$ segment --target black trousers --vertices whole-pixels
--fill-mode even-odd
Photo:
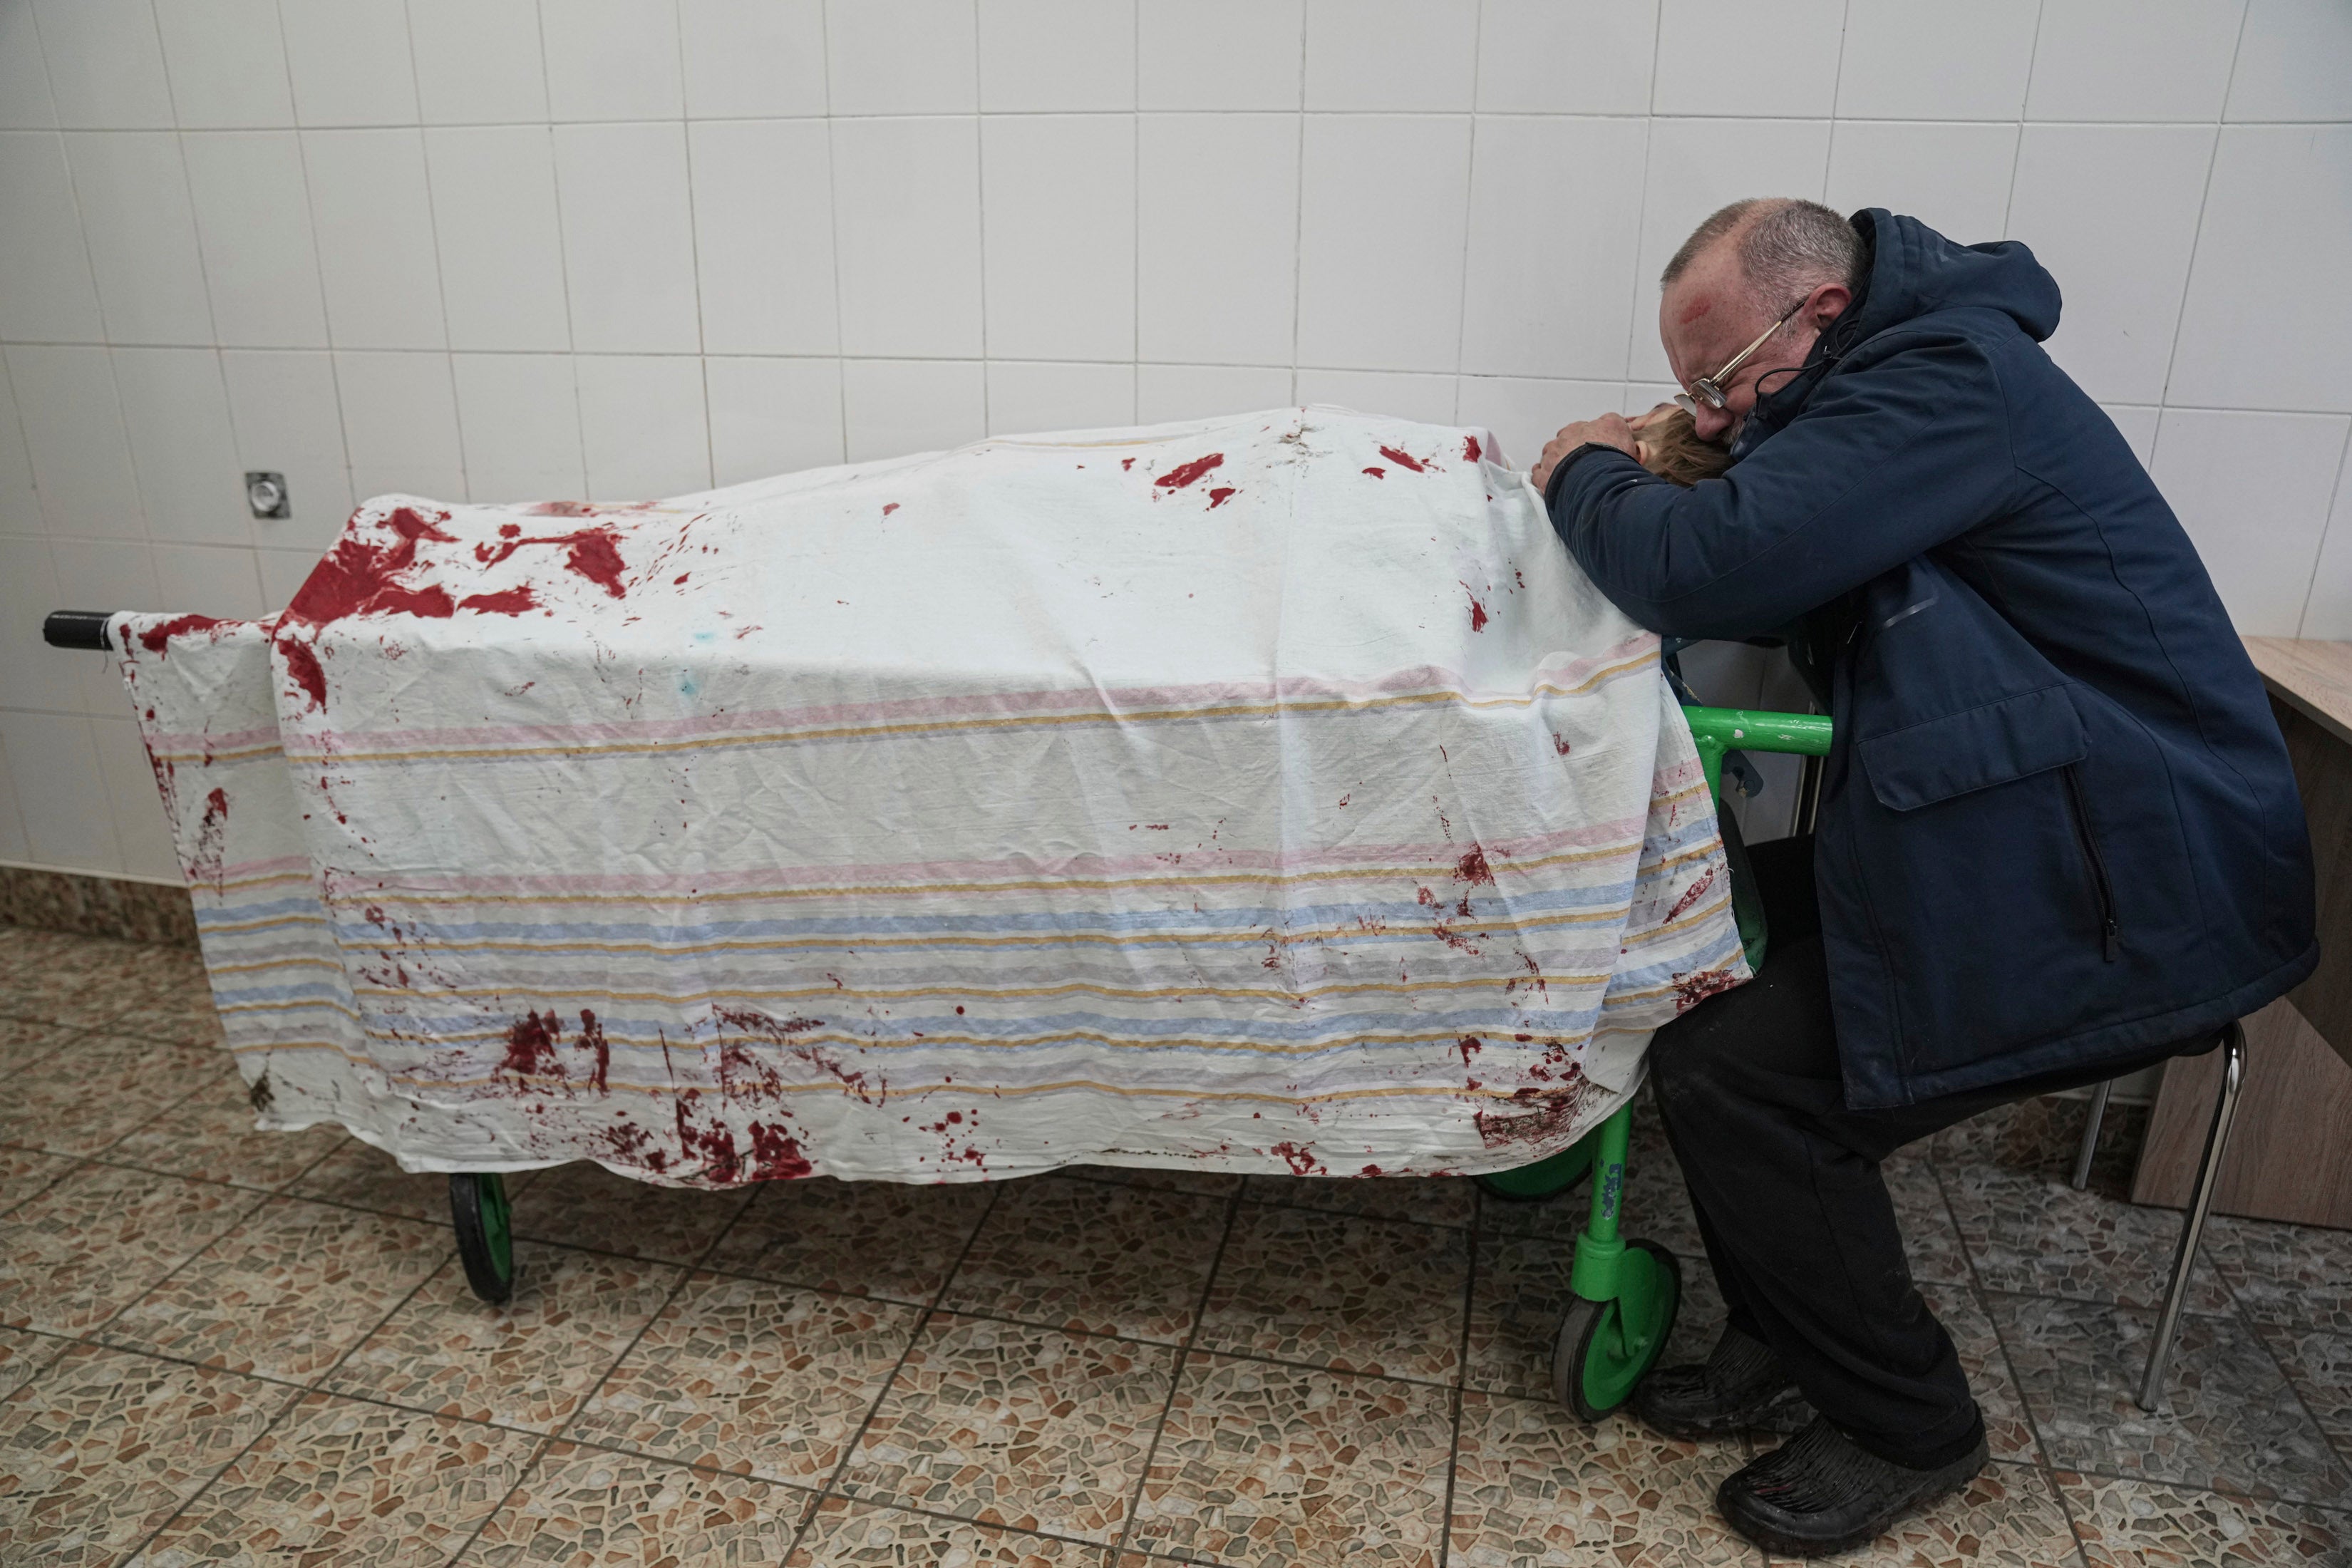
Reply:
[[[1896,1149],[1993,1107],[2106,1078],[2215,1042],[2210,1036],[2080,1074],[2037,1078],[1902,1108],[1855,1111],[1845,1107],[1812,873],[1811,837],[1756,845],[1750,853],[1771,936],[1764,966],[1751,984],[1712,998],[1657,1031],[1650,1056],[1651,1079],[1667,1136],[1682,1166],[1731,1326],[1772,1347],[1815,1409],[1861,1446],[1895,1463],[1926,1468],[1952,1461],[1971,1448],[1983,1426],[1950,1338],[1916,1289],[1879,1163]]]

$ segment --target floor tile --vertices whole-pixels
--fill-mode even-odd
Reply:
[[[2352,1456],[2352,1336],[2324,1331],[2302,1331],[2257,1322],[2254,1331],[2273,1353],[2305,1405],[2342,1455]]]
[[[2000,1106],[1944,1130],[1927,1142],[1933,1158],[1947,1168],[1971,1164],[1993,1166],[2017,1173],[2070,1182],[2088,1110],[2088,1099],[2051,1094]],[[2091,1190],[2118,1199],[2127,1190],[2145,1135],[2150,1106],[2116,1101],[2107,1106],[2090,1182]]]
[[[826,1482],[902,1359],[922,1312],[919,1307],[804,1289],[768,1281],[705,1273],[692,1276],[601,1388],[571,1429],[573,1436],[714,1469],[817,1487]]]
[[[680,1568],[760,1568],[783,1559],[817,1494],[743,1477],[697,1471],[663,1460],[558,1442],[551,1445],[457,1563],[462,1568],[535,1568],[538,1563],[601,1568],[677,1566]]]
[[[1459,1226],[1471,1225],[1476,1211],[1476,1189],[1471,1181],[1459,1178],[1381,1178],[1262,1175],[1248,1178],[1244,1188],[1246,1202],[1280,1205],[1357,1215],[1369,1217]]]
[[[541,1439],[530,1435],[313,1393],[307,1395],[199,1496],[136,1561],[132,1568],[179,1568],[184,1564],[444,1563],[509,1492]]]
[[[1570,1283],[1573,1248],[1549,1237],[1481,1234],[1471,1310],[1465,1385],[1492,1393],[1539,1399],[1549,1398],[1549,1367],[1559,1328],[1574,1298]],[[1705,1360],[1721,1333],[1726,1311],[1711,1271],[1703,1258],[1678,1258],[1682,1292],[1674,1330],[1658,1364],[1672,1365]]]
[[[1109,1550],[1101,1546],[922,1514],[833,1496],[820,1502],[802,1543],[788,1561],[788,1568],[906,1568],[916,1563],[944,1568],[1108,1568]],[[1132,1555],[1121,1561],[1141,1565],[1146,1559]]]
[[[73,1157],[13,1146],[0,1146],[0,1215],[43,1193],[74,1168],[79,1163]]]
[[[877,1408],[837,1486],[843,1493],[1031,1531],[1115,1543],[1167,1399],[1175,1350],[1060,1331],[1053,1329],[941,1315],[927,1323]]]
[[[298,1177],[285,1189],[289,1194],[446,1226],[449,1225],[449,1178],[446,1174],[404,1173],[391,1155],[358,1139],[351,1138]],[[517,1176],[509,1174],[506,1183],[510,1198],[521,1189]]]
[[[137,1128],[103,1152],[107,1161],[269,1191],[283,1187],[349,1140],[340,1128],[326,1124],[294,1132],[259,1131],[255,1127],[256,1112],[242,1078],[232,1070],[214,1077],[177,1105]]]
[[[1904,1521],[1871,1544],[1836,1559],[1855,1568],[1977,1568],[1979,1564],[2070,1565],[2076,1562],[2077,1544],[2067,1516],[2045,1471],[2027,1466],[1994,1461],[1959,1492]],[[1776,1568],[1800,1561],[1771,1555],[1766,1560]]]
[[[2062,1180],[2000,1171],[1985,1165],[1944,1169],[1945,1189],[1982,1284],[1989,1289],[2144,1308],[2161,1305],[2182,1220],[2175,1211],[2139,1207],[2093,1192],[2076,1192]],[[2200,1263],[2193,1278],[2188,1310],[2216,1314],[2232,1310],[2229,1293],[2215,1268]]]
[[[77,1335],[93,1330],[236,1225],[261,1198],[249,1192],[134,1170],[91,1164],[83,1166],[13,1211],[0,1226],[0,1323]]]
[[[1683,1568],[1686,1565],[1757,1563],[1760,1553],[1730,1532],[1713,1509],[1714,1493],[1722,1478],[1746,1462],[1745,1447],[1736,1441],[1698,1446],[1665,1439],[1622,1418],[1590,1426],[1552,1404],[1468,1393],[1464,1397],[1454,1483],[1449,1562],[1451,1568],[1578,1568],[1604,1562],[1613,1568]]]
[[[1470,1248],[1466,1233],[1449,1227],[1399,1223],[1246,1203],[1240,1210],[1208,1297],[1197,1341],[1202,1347],[1331,1366],[1342,1370],[1442,1382],[1457,1379]]]
[[[1229,1195],[1244,1184],[1245,1178],[1238,1174],[1200,1170],[1189,1167],[1170,1168],[1118,1166],[1097,1164],[1076,1164],[1059,1168],[1053,1174],[1068,1179],[1078,1179],[1216,1196]]]
[[[1450,1391],[1432,1385],[1195,1353],[1188,1357],[1147,1475],[1130,1545],[1156,1554],[1271,1568],[1311,1568],[1371,1563],[1400,1568],[1436,1568],[1452,1432]]]
[[[1925,1161],[1885,1162],[1881,1170],[1899,1224],[1910,1270],[1916,1282],[1969,1284],[1972,1278],[1966,1249],[1934,1171]]]
[[[154,945],[32,931],[19,940],[0,979],[0,1012],[16,1018],[96,1027],[186,985],[193,966],[200,975],[201,961],[192,952]]]
[[[923,1304],[937,1297],[996,1195],[996,1189],[983,1184],[928,1185],[817,1179],[764,1184],[709,1258],[708,1267],[790,1283]]]
[[[2352,1515],[2298,1504],[2251,1500],[2148,1482],[2059,1471],[2054,1477],[2091,1568],[2320,1568],[2352,1563]]]
[[[0,1079],[47,1059],[52,1052],[68,1047],[83,1031],[43,1022],[28,1021],[0,1016]]]
[[[0,1328],[0,1400],[19,1388],[74,1342],[21,1329]]]
[[[551,1433],[575,1411],[661,1308],[684,1271],[677,1268],[518,1241],[516,1295],[500,1308],[475,1298],[454,1256],[338,1366],[323,1386],[350,1394],[410,1405],[464,1420],[495,1422]]]
[[[515,1234],[549,1243],[684,1265],[694,1265],[752,1196],[751,1190],[712,1191],[656,1186],[615,1175],[593,1163],[583,1161],[539,1173],[526,1187],[513,1189]]]
[[[1014,1184],[1003,1191],[950,1285],[941,1304],[954,1310],[1015,1319],[1069,1330],[1176,1342],[1190,1331],[1224,1226],[1227,1205],[1223,1199],[1141,1188],[1048,1179]]]
[[[420,1223],[278,1196],[268,1200],[205,1252],[123,1311],[103,1331],[109,1342],[220,1367],[298,1382],[314,1380],[383,1322],[394,1308],[451,1255],[449,1234]]]
[[[0,1142],[68,1154],[88,1154],[102,1150],[232,1068],[225,1054],[87,1032],[51,1050],[46,1059],[9,1076],[0,1104]]]
[[[2057,1468],[2328,1504],[2352,1502],[2352,1479],[2262,1344],[2236,1317],[2184,1317],[2168,1375],[2168,1411],[2151,1415],[2133,1402],[2149,1347],[2154,1315],[2085,1302],[1996,1295],[1989,1302],[2046,1454]]]
[[[2352,1334],[2352,1232],[2217,1216],[2210,1220],[2202,1249],[2206,1262],[2228,1282],[2242,1310],[2257,1322]]]
[[[75,1345],[0,1405],[0,1562],[66,1568],[112,1563],[159,1527],[258,1436],[298,1393],[280,1385],[88,1345]]]
[[[1926,1283],[1919,1287],[1929,1307],[1952,1337],[1962,1367],[1985,1421],[1990,1449],[1995,1459],[2041,1464],[2041,1447],[1991,1318],[1979,1294],[1971,1287]]]
[[[216,1049],[224,1047],[226,1037],[207,981],[200,973],[188,984],[169,987],[110,1020],[105,1027],[110,1033],[136,1038]]]

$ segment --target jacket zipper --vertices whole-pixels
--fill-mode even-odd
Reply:
[[[2104,958],[2110,963],[2116,961],[2120,952],[2119,927],[2114,893],[2103,855],[2091,827],[2077,767],[2070,763],[2063,769],[2072,815],[2093,876],[2101,914]]]

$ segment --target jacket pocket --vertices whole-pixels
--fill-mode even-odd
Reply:
[[[2085,801],[2078,766],[2069,763],[2063,770],[2069,809],[2094,886],[2102,935],[2103,957],[2110,963],[2120,956],[2120,933],[2116,898],[2105,857]]]
[[[1877,801],[1892,811],[1907,812],[1979,790],[2082,762],[2089,752],[2083,721],[2064,688],[2053,685],[1857,741],[1855,748]]]

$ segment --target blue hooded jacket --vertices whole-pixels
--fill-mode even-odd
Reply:
[[[2189,538],[2112,422],[2038,347],[2058,322],[2058,287],[2021,243],[1959,247],[1915,220],[1872,208],[1852,219],[1873,251],[1865,286],[1795,378],[1759,401],[1723,477],[1685,489],[1611,448],[1583,447],[1554,473],[1547,500],[1565,545],[1608,596],[1644,626],[1682,637],[1755,638],[1802,622],[1822,644],[1836,732],[1818,820],[1815,863],[1846,1100],[1856,1109],[1898,1105],[2047,1073],[2118,1064],[2210,1030],[2283,994],[2315,967],[2312,856],[2289,761],[2263,689]]]

